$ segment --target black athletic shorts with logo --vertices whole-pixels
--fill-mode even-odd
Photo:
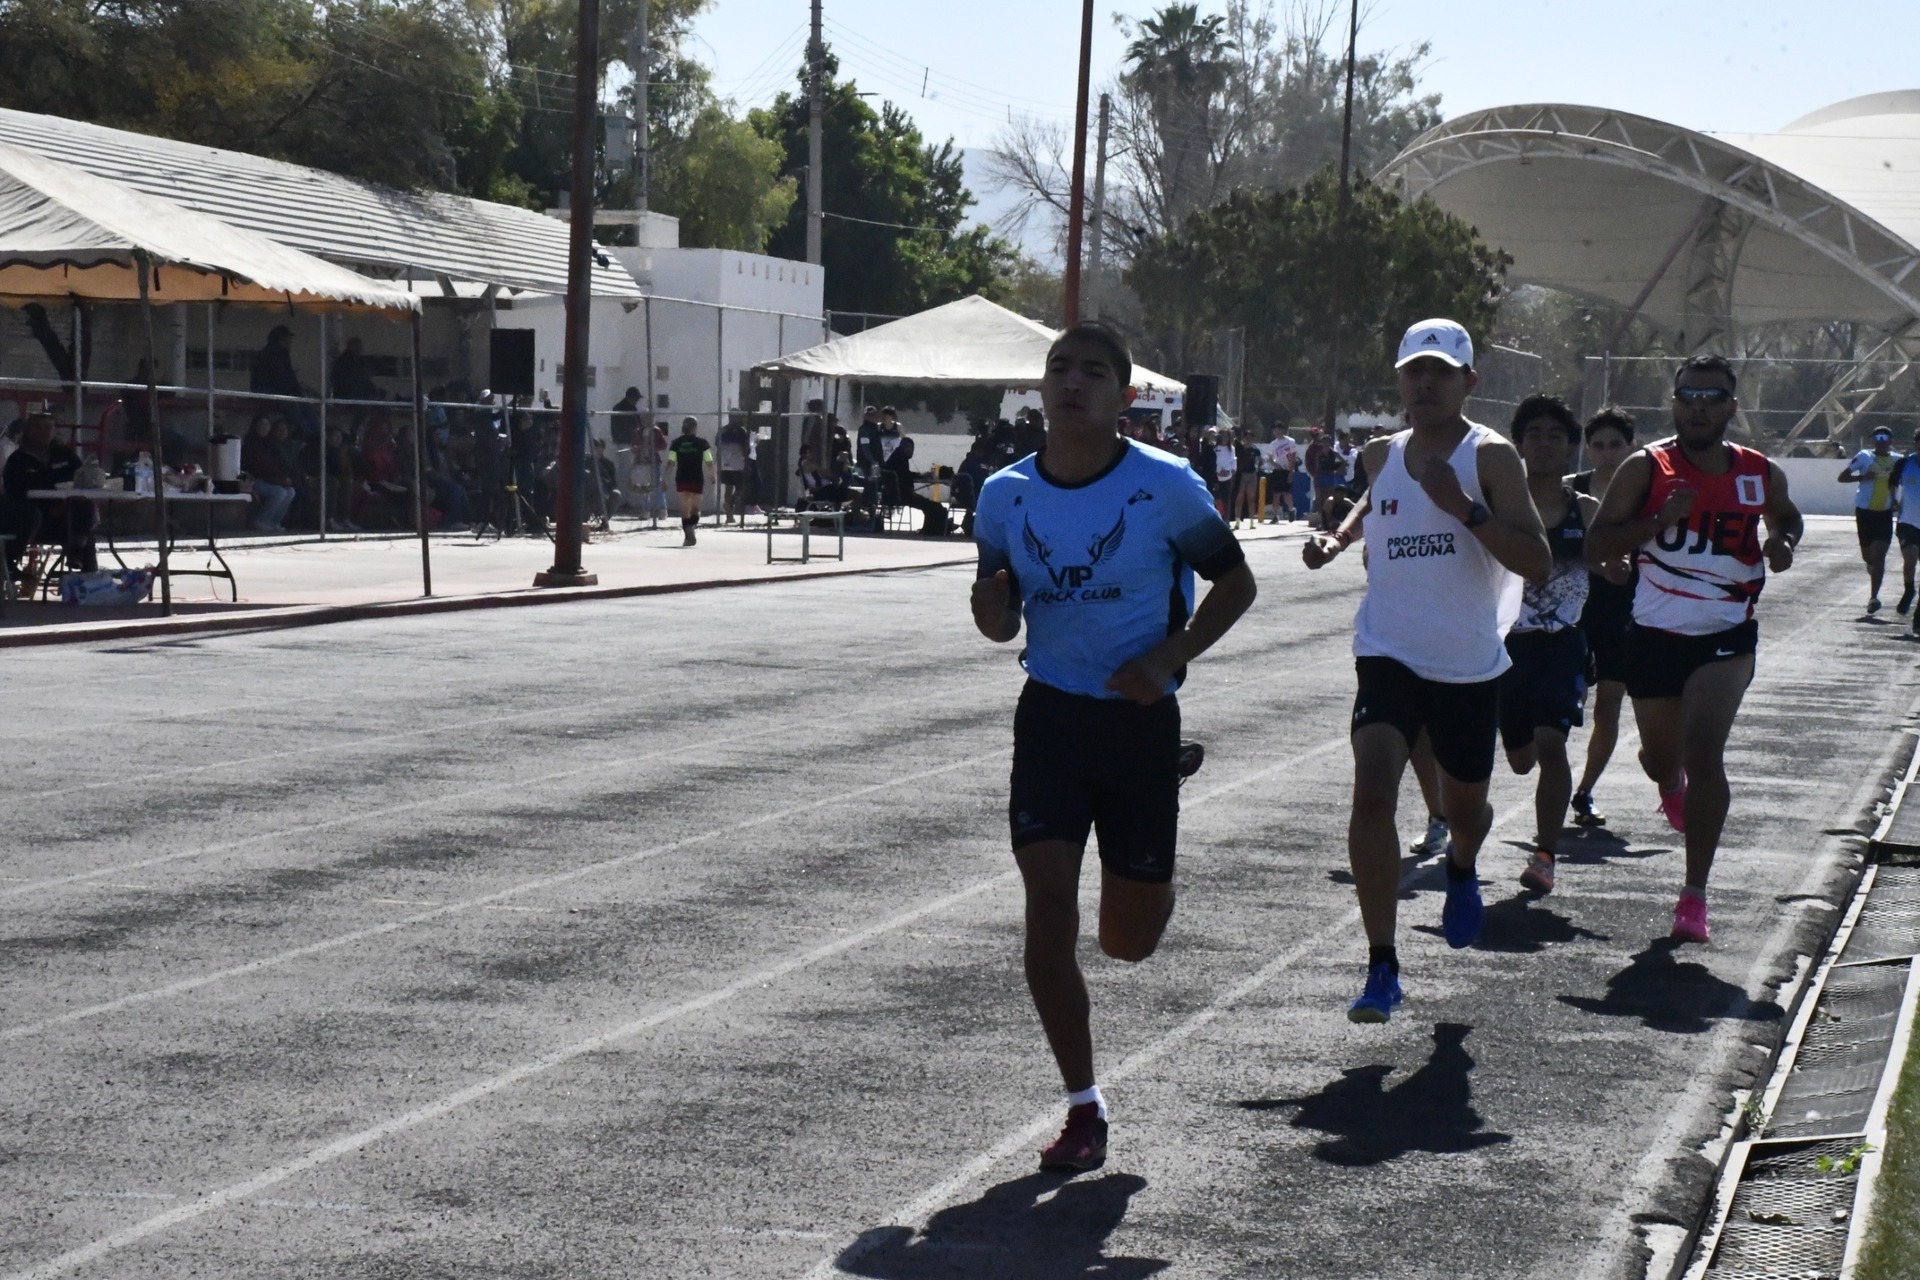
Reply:
[[[1498,680],[1500,737],[1509,752],[1532,744],[1536,728],[1552,728],[1564,734],[1583,723],[1583,705],[1586,687],[1587,651],[1585,635],[1575,627],[1552,632],[1536,631],[1512,631],[1505,642],[1513,664]]]
[[[1696,671],[1712,663],[1757,653],[1757,620],[1751,619],[1735,627],[1706,635],[1687,635],[1633,625],[1628,634],[1629,657],[1628,695],[1636,699],[1676,698],[1682,696],[1687,679]]]
[[[1904,548],[1909,546],[1920,547],[1920,527],[1902,521],[1896,527],[1896,534],[1899,545]]]
[[[1352,719],[1353,731],[1374,723],[1390,724],[1401,732],[1411,751],[1423,727],[1427,732],[1438,764],[1450,777],[1465,783],[1483,782],[1491,776],[1495,755],[1498,706],[1498,679],[1459,685],[1424,679],[1400,662],[1386,657],[1368,656],[1355,658],[1359,684]]]
[[[1166,883],[1172,878],[1178,819],[1180,715],[1176,697],[1169,695],[1147,707],[1124,699],[1104,699],[1068,693],[1033,679],[1022,690],[1015,715],[1009,813],[1012,847],[1016,850],[1049,839],[1084,846],[1090,832],[1096,834],[1102,866],[1120,878],[1149,883]]]
[[[1855,508],[1857,534],[1860,546],[1864,550],[1872,543],[1887,543],[1893,541],[1894,514],[1891,509],[1878,511]]]

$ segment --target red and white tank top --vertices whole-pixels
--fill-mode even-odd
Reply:
[[[1636,554],[1639,576],[1633,607],[1634,621],[1641,626],[1685,635],[1706,635],[1738,626],[1750,619],[1766,578],[1760,531],[1769,488],[1770,468],[1766,456],[1756,451],[1729,443],[1731,467],[1717,476],[1702,472],[1687,460],[1676,439],[1669,439],[1647,447],[1653,478],[1639,515],[1655,514],[1675,488],[1684,485],[1696,490],[1689,519],[1643,544]]]
[[[1445,683],[1470,683],[1495,679],[1511,664],[1503,639],[1518,610],[1520,580],[1500,565],[1466,526],[1437,507],[1405,466],[1405,449],[1411,433],[1405,430],[1392,438],[1387,460],[1371,484],[1371,505],[1364,523],[1368,586],[1355,620],[1354,655],[1396,659],[1425,679]],[[1485,502],[1478,475],[1478,447],[1493,434],[1486,426],[1472,423],[1448,459],[1470,501]]]

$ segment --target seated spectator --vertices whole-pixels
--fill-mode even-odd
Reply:
[[[890,481],[884,487],[897,502],[921,513],[923,537],[945,536],[949,531],[949,520],[945,507],[918,493],[915,486],[916,475],[912,468],[914,440],[902,432],[897,422],[889,421],[883,437],[883,475]]]
[[[955,484],[955,502],[965,510],[962,532],[970,538],[973,533],[975,505],[981,487],[995,469],[995,453],[989,437],[983,432],[974,436],[970,449],[959,466]]]
[[[316,498],[316,474],[314,464],[308,460],[306,447],[294,436],[291,424],[283,417],[275,417],[271,425],[270,447],[296,492],[292,508],[296,520],[302,527],[318,529],[319,525]]]
[[[331,425],[327,432],[327,481],[326,508],[335,513],[329,520],[327,526],[329,532],[359,532],[363,529],[351,519],[357,486],[356,477],[357,470],[355,452],[341,427]]]
[[[241,445],[241,468],[251,482],[254,505],[253,530],[271,533],[284,532],[284,521],[297,492],[279,451],[274,447],[272,419],[265,415],[256,415]]]
[[[441,515],[439,530],[452,533],[465,532],[471,528],[469,511],[470,497],[468,488],[456,470],[448,455],[447,447],[451,439],[451,430],[442,411],[436,424],[429,426],[426,434],[425,479],[429,502]]]
[[[8,503],[7,523],[15,528],[28,521],[18,504],[27,504],[37,512],[38,527],[27,534],[35,540],[60,544],[70,565],[82,572],[96,571],[98,566],[94,536],[99,521],[97,505],[86,499],[30,500],[26,496],[32,490],[50,490],[62,483],[71,483],[83,462],[78,453],[55,438],[55,423],[51,413],[31,413],[24,419],[18,448],[9,456],[0,477],[0,489]]]
[[[354,470],[358,481],[353,491],[353,518],[364,526],[398,529],[409,527],[411,523],[410,489],[402,480],[398,445],[385,413],[376,413],[368,422],[354,461]]]
[[[293,333],[286,325],[277,325],[270,331],[265,345],[254,355],[249,378],[249,389],[258,393],[277,396],[300,397],[311,394],[300,382],[292,360]],[[310,440],[318,435],[318,422],[311,408],[305,404],[291,404],[282,409],[297,425],[302,435]]]

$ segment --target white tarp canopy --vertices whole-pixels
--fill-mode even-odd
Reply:
[[[1047,352],[1057,332],[976,295],[797,352],[759,367],[790,376],[900,385],[983,385],[1022,389],[1039,385]],[[1135,364],[1131,383],[1141,394],[1184,394],[1183,383]]]
[[[76,298],[133,301],[141,298],[139,259],[152,264],[148,295],[157,304],[217,301],[341,309],[416,311],[420,304],[408,291],[370,279],[257,234],[28,151],[0,143],[0,296],[15,298]]]

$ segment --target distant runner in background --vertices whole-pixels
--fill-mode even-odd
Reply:
[[[698,435],[698,420],[689,416],[683,419],[681,435],[673,441],[668,451],[675,469],[675,487],[680,497],[683,532],[683,547],[696,545],[696,531],[700,518],[700,508],[705,486],[712,479],[714,461],[711,444]]]
[[[1607,818],[1593,807],[1592,792],[1615,750],[1626,687],[1626,636],[1632,620],[1632,602],[1636,578],[1631,557],[1621,555],[1590,575],[1587,602],[1579,623],[1588,645],[1588,682],[1595,699],[1584,770],[1571,800],[1574,824],[1583,827],[1605,826]],[[1635,420],[1624,409],[1605,405],[1584,427],[1585,448],[1592,467],[1569,478],[1574,491],[1600,501],[1620,464],[1633,449]]]
[[[1896,534],[1902,557],[1903,592],[1897,607],[1899,613],[1906,614],[1915,602],[1916,561],[1920,559],[1920,431],[1916,431],[1913,450],[1905,455],[1895,469],[1893,487],[1897,509]],[[1920,613],[1916,613],[1914,631],[1920,635]]]
[[[1867,567],[1871,594],[1865,610],[1870,615],[1881,610],[1880,592],[1888,549],[1893,537],[1893,473],[1901,458],[1891,450],[1892,431],[1882,425],[1872,431],[1872,448],[1859,451],[1837,477],[1841,483],[1856,483],[1855,511],[1856,527],[1862,558]],[[1910,597],[1902,602],[1902,612],[1913,604]]]
[[[1686,844],[1685,884],[1675,908],[1671,936],[1677,941],[1706,943],[1710,936],[1705,889],[1731,800],[1723,751],[1755,667],[1757,640],[1755,609],[1769,567],[1778,573],[1790,567],[1804,527],[1779,463],[1723,438],[1738,408],[1734,368],[1723,356],[1691,357],[1676,372],[1672,400],[1675,434],[1627,457],[1610,483],[1588,538],[1588,566],[1597,569],[1619,555],[1635,553],[1639,569],[1628,648],[1628,688],[1641,738],[1640,764],[1659,789],[1661,811]]]
[[[717,434],[717,456],[721,495],[722,525],[732,524],[736,518],[744,526],[747,495],[747,472],[750,462],[751,447],[748,429],[735,418],[730,418]]]

